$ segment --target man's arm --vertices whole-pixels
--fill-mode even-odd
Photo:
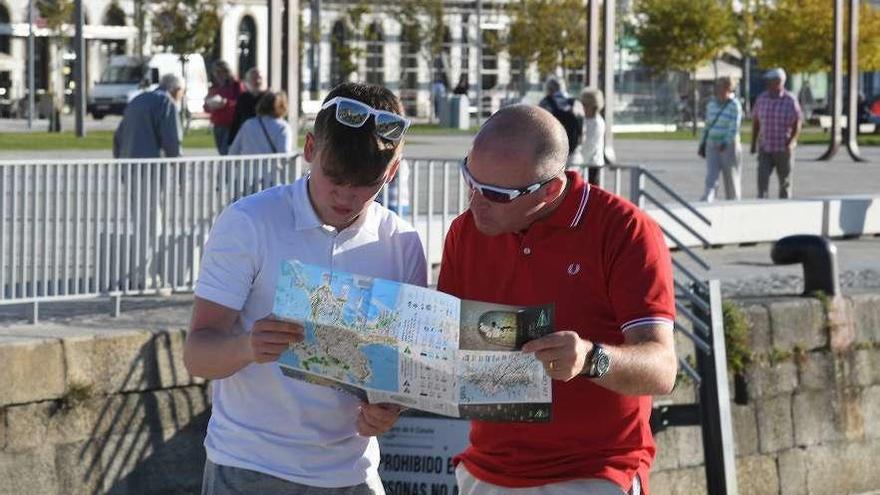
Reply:
[[[215,379],[228,377],[251,363],[264,363],[277,360],[280,354],[288,348],[289,344],[301,341],[303,337],[302,326],[292,323],[268,319],[258,320],[250,332],[245,332],[236,325],[239,319],[239,312],[235,310],[196,296],[194,303],[191,323],[184,349],[184,363],[192,375],[210,379]]]
[[[677,358],[675,352],[672,328],[659,324],[647,324],[626,330],[624,344],[617,346],[601,345],[610,356],[610,371],[603,377],[594,381],[598,384],[622,395],[658,395],[670,393],[675,383],[677,371]],[[575,331],[563,331],[554,333],[523,345],[523,352],[534,352],[537,358],[543,362],[551,378],[567,382],[588,370],[588,357],[593,349],[593,343],[580,337]]]
[[[790,151],[797,145],[798,138],[802,128],[802,120],[799,116],[793,124],[791,130],[791,134],[786,144],[787,149]]]

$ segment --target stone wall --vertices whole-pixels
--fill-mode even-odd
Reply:
[[[29,328],[2,328],[0,335],[0,494],[29,494],[52,495],[113,493],[118,494],[182,494],[199,492],[204,455],[202,444],[210,408],[206,385],[190,377],[181,361],[184,334],[182,330],[129,330],[97,332],[93,329],[78,329],[63,325],[41,325]]]
[[[0,494],[175,494],[198,493],[204,459],[203,438],[210,407],[207,385],[189,375],[182,364],[183,324],[167,323],[151,330],[111,319],[87,326],[74,321],[0,327]],[[880,294],[861,294],[845,297],[828,319],[827,301],[809,298],[778,298],[736,301],[749,322],[751,360],[744,374],[748,403],[732,404],[740,494],[820,494],[861,493],[880,489],[875,461],[880,453]],[[657,434],[658,455],[651,481],[652,494],[705,494],[702,447],[699,427],[677,427]],[[693,386],[682,381],[671,397],[672,402],[691,402],[694,396]],[[185,322],[186,307],[176,313],[160,312],[167,322]],[[688,353],[688,346],[679,338],[681,352]],[[149,318],[135,313],[132,320]],[[107,322],[117,322],[112,332]]]
[[[779,297],[736,301],[749,323],[748,335],[752,356],[745,372],[747,404],[731,403],[740,494],[827,494],[880,492],[876,461],[880,456],[880,294],[861,294],[841,298],[835,303],[824,299]],[[678,427],[657,434],[658,454],[652,478],[652,494],[706,494],[700,427]],[[672,397],[674,402],[692,402],[694,389],[686,383],[676,389]]]

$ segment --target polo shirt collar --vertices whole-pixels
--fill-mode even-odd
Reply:
[[[560,205],[546,218],[538,221],[555,227],[572,229],[577,228],[585,215],[590,192],[590,186],[579,173],[572,171],[567,171],[566,174],[568,181],[568,189]]]
[[[308,188],[309,175],[305,175],[294,183],[293,187],[292,202],[294,213],[294,230],[299,231],[321,228],[328,230],[335,230],[331,227],[324,225],[318,216],[309,197]],[[363,231],[369,233],[377,233],[379,219],[375,209],[377,205],[370,204],[366,209],[345,231]]]

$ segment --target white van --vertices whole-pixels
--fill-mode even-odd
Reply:
[[[203,57],[199,54],[191,54],[187,56],[185,78],[182,73],[180,55],[171,53],[159,53],[143,58],[122,55],[112,56],[100,80],[95,84],[89,95],[87,110],[97,120],[108,114],[122,114],[127,103],[141,92],[155,89],[161,77],[166,74],[173,73],[185,79],[185,108],[190,118],[204,117],[203,102],[208,93],[209,81]]]

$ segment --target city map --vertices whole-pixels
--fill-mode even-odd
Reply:
[[[549,306],[523,308],[462,300],[430,289],[354,274],[290,260],[283,262],[276,290],[273,313],[276,318],[304,324],[305,340],[289,348],[278,360],[283,372],[290,377],[344,390],[372,403],[389,402],[440,415],[496,420],[549,421],[551,393],[550,379],[534,356],[517,351],[523,343],[552,331],[553,307]]]

